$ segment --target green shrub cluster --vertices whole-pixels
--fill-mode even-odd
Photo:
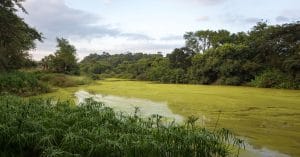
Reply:
[[[62,74],[48,73],[44,73],[46,74],[41,74],[40,76],[40,80],[44,82],[46,82],[53,86],[62,87],[69,87],[76,86],[76,82],[73,80],[68,78],[66,75]]]
[[[0,101],[0,156],[26,156],[30,157],[39,156],[81,156],[90,157],[94,156],[135,157],[172,157],[176,156],[193,157],[199,156],[204,157],[220,156],[224,157],[234,152],[236,146],[241,146],[243,142],[232,135],[229,131],[224,129],[212,132],[206,129],[195,126],[196,118],[190,118],[185,125],[181,125],[173,123],[167,125],[161,121],[161,116],[154,115],[148,119],[138,117],[137,114],[129,115],[114,112],[111,108],[106,107],[101,103],[96,102],[91,99],[87,99],[85,103],[75,107],[73,103],[69,102],[59,102],[52,100],[34,99],[26,100],[10,96],[1,96]]]
[[[290,79],[283,73],[277,70],[271,69],[272,70],[267,70],[263,72],[259,75],[255,77],[255,79],[251,81],[250,85],[257,87],[270,88],[281,88],[294,89],[292,88],[299,89],[300,87],[300,86],[299,82],[295,81],[294,82]]]
[[[38,75],[40,80],[53,86],[60,87],[74,87],[74,86],[87,84],[91,82],[92,81],[88,79],[83,77],[84,78],[76,78],[72,76],[64,74],[56,73],[39,73]]]
[[[38,78],[36,74],[16,71],[14,72],[4,73],[0,73],[0,94],[14,94],[24,96],[36,95],[37,94],[49,92],[49,87],[45,84],[38,80]]]

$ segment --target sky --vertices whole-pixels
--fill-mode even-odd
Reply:
[[[45,40],[41,43],[37,42],[37,48],[31,51],[33,59],[38,60],[56,51],[56,37],[68,39],[77,49],[77,57],[81,59],[91,53],[101,53],[105,51],[111,54],[133,52],[155,53],[160,52],[164,54],[169,53],[175,48],[184,47],[184,41],[183,36],[185,32],[210,29],[211,30],[225,29],[232,32],[249,31],[257,22],[266,21],[270,24],[279,24],[300,21],[300,0],[26,0],[24,4],[28,14],[20,14],[28,24],[43,33]]]

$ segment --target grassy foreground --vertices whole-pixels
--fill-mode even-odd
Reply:
[[[161,116],[155,115],[148,118],[140,118],[136,113],[132,115],[126,115],[114,112],[111,108],[103,106],[101,102],[96,102],[91,99],[86,99],[86,102],[74,107],[70,101],[60,101],[56,102],[51,99],[33,99],[25,100],[17,97],[5,96],[0,96],[0,156],[10,157],[36,157],[40,156],[47,157],[97,157],[101,156],[106,157],[197,157],[214,157],[216,156],[225,157],[239,153],[233,148],[242,146],[243,142],[237,138],[226,129],[215,130],[213,132],[201,127],[195,126],[195,118],[191,118],[183,125],[179,125],[175,123],[164,124],[161,120]]]
[[[300,147],[300,90],[289,90],[267,89],[244,87],[218,86],[192,85],[159,84],[151,82],[134,81],[111,79],[102,81],[98,81],[93,84],[78,87],[68,88],[59,88],[56,92],[44,95],[47,96],[56,96],[63,99],[73,97],[73,93],[80,89],[83,89],[92,92],[106,94],[111,94],[121,96],[144,98],[156,101],[167,101],[173,112],[180,114],[186,117],[193,115],[200,117],[207,127],[214,127],[218,120],[218,127],[223,127],[228,128],[241,135],[248,138],[256,146],[261,147],[265,147],[295,156],[300,156],[300,152],[298,148]]]

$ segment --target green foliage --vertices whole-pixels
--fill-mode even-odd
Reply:
[[[186,70],[186,69],[192,65],[191,60],[195,53],[189,49],[187,48],[182,48],[180,49],[175,49],[172,53],[167,55],[167,59],[168,58],[170,62],[170,66],[173,68],[181,68]]]
[[[90,76],[89,77],[93,80],[101,80],[101,77],[99,75],[92,73],[88,75]]]
[[[255,79],[251,81],[250,85],[258,87],[269,88],[300,88],[300,84],[295,82],[291,82],[289,78],[283,73],[277,70],[271,69],[273,70],[267,70],[263,72],[259,75],[255,77]]]
[[[192,80],[199,83],[208,84],[216,83],[218,84],[235,85],[239,85],[249,80],[254,77],[249,72],[250,68],[256,69],[255,64],[251,64],[251,62],[247,60],[248,51],[248,47],[244,45],[230,44],[224,44],[224,45],[217,47],[219,48],[207,50],[204,54],[198,54],[193,57],[192,64],[190,71],[190,76]]]
[[[87,78],[83,77],[81,77],[78,79],[75,78],[71,76],[63,74],[57,73],[38,73],[38,77],[41,81],[51,85],[53,86],[60,87],[72,87],[80,85],[84,85],[89,83],[92,81]]]
[[[35,74],[22,72],[14,71],[16,72],[2,73],[0,75],[0,94],[8,94],[6,93],[24,96],[27,96],[39,94],[49,92],[50,90],[47,84],[40,82]]]
[[[272,85],[269,87],[284,88],[293,88],[298,89],[300,82],[300,23],[297,22],[289,24],[270,26],[265,23],[259,23],[248,32],[231,33],[225,30],[211,31],[213,30],[204,30],[193,32],[189,32],[184,35],[186,42],[186,46],[182,48],[177,48],[171,53],[166,55],[165,57],[160,54],[144,54],[140,53],[132,54],[133,53],[111,55],[105,52],[100,55],[96,54],[92,54],[83,59],[80,64],[81,70],[88,74],[99,74],[105,77],[109,76],[132,79],[158,81],[165,83],[186,83],[209,84],[236,85],[246,85],[254,79],[259,77],[259,74],[268,69],[274,69],[280,72],[277,74],[285,75],[284,80],[276,81],[276,85]],[[253,85],[259,87],[266,87],[263,85]]]
[[[58,48],[54,55],[50,54],[52,55],[47,56],[42,59],[42,63],[44,70],[53,71],[53,72],[69,74],[78,75],[79,73],[79,67],[77,63],[76,54],[76,50],[74,46],[69,43],[66,39],[62,38],[57,38],[57,44],[58,42],[57,48]]]
[[[197,53],[204,52],[209,49],[212,48],[217,48],[217,47],[226,43],[231,43],[233,38],[230,34],[230,32],[226,30],[220,30],[216,31],[208,30],[200,30],[202,31],[191,32],[187,32],[184,36],[185,41],[186,39],[186,47],[192,50]]]
[[[40,81],[41,80],[48,83],[53,86],[62,87],[69,87],[76,86],[76,82],[74,80],[70,79],[66,76],[62,74],[45,74],[40,77]]]
[[[161,116],[155,115],[146,119],[141,118],[136,115],[127,115],[115,112],[110,108],[104,106],[104,104],[96,102],[91,99],[87,99],[85,103],[75,107],[69,102],[62,102],[51,100],[35,99],[25,100],[15,97],[7,96],[5,97],[0,97],[0,152],[1,156],[89,156],[119,156],[126,157],[139,156],[154,157],[158,156],[167,157],[180,156],[193,157],[197,156],[206,157],[219,156],[224,157],[230,155],[233,151],[234,146],[242,146],[243,142],[235,137],[232,133],[225,129],[212,132],[204,128],[200,128],[195,125],[196,119],[189,120],[185,125],[179,125],[174,123],[164,124],[161,120]]]
[[[42,40],[41,34],[39,33],[33,28],[27,25],[22,18],[18,17],[16,13],[18,7],[22,9],[25,13],[27,11],[23,8],[21,4],[24,0],[1,0],[0,3],[0,72],[13,70],[18,69],[25,65],[30,59],[28,52],[31,48],[32,50],[35,46],[34,40]]]

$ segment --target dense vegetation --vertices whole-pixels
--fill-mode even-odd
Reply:
[[[1,0],[0,3],[0,72],[18,69],[26,65],[31,62],[29,55],[27,51],[35,47],[34,40],[42,40],[42,35],[33,28],[27,25],[22,18],[18,17],[16,13],[19,7],[24,13],[27,13],[25,9],[23,8],[21,4],[24,0]]]
[[[81,85],[85,85],[91,83],[92,81],[92,80],[86,77],[74,76],[58,73],[41,72],[37,71],[39,72],[35,72],[35,73],[38,77],[39,80],[44,83],[49,85],[51,87],[55,87],[53,88],[60,87],[73,87]]]
[[[3,94],[11,94],[24,96],[28,96],[40,94],[45,93],[50,91],[50,89],[47,83],[40,81],[37,75],[32,73],[28,73],[15,71],[13,72],[5,73],[1,73],[0,78],[0,95]]]
[[[81,61],[81,70],[89,74],[102,74],[102,76],[115,76],[143,80],[159,81],[166,83],[185,83],[208,84],[241,85],[250,85],[260,87],[291,88],[300,89],[300,22],[273,26],[265,23],[259,23],[248,32],[231,33],[225,30],[213,31],[209,30],[193,32],[189,32],[184,35],[186,42],[186,46],[182,48],[177,48],[170,54],[168,54],[164,57],[161,53],[155,54],[132,53],[111,55],[105,52],[101,54],[90,54]]]
[[[26,24],[22,18],[18,17],[17,13],[20,9],[23,13],[27,13],[25,9],[22,5],[23,0],[4,0],[0,2],[0,94],[11,94],[25,96],[35,95],[51,91],[50,90],[51,86],[68,87],[86,83],[88,81],[76,80],[72,79],[72,78],[62,74],[27,72],[15,71],[21,68],[34,67],[36,69],[37,63],[31,60],[28,50],[35,48],[35,40],[42,41],[41,33]],[[69,74],[79,74],[79,68],[77,63],[75,47],[69,44],[67,40],[63,38],[57,38],[57,50],[54,55],[47,56],[43,62],[42,66],[45,71]],[[51,60],[51,65],[47,63]]]
[[[91,99],[87,99],[86,103],[76,106],[69,102],[56,102],[52,100],[33,99],[27,100],[9,96],[1,96],[0,101],[0,155],[3,156],[104,156],[126,156],[130,157],[139,156],[162,156],[167,157],[180,156],[193,157],[198,156],[205,157],[209,157],[217,155],[222,157],[227,156],[233,151],[233,146],[242,146],[242,141],[234,137],[231,133],[224,129],[212,132],[194,125],[197,119],[193,117],[189,118],[185,125],[180,125],[173,123],[168,124],[168,128],[161,120],[160,116],[154,115],[148,119],[144,119],[135,115],[127,115],[120,113],[116,113],[110,108],[106,107],[101,103],[96,102]]]
[[[42,94],[50,92],[54,92],[57,88],[71,87],[75,87],[80,85],[84,85],[88,84],[92,82],[92,80],[86,77],[80,77],[78,76],[76,77],[64,74],[58,73],[54,73],[35,71],[31,72],[17,71],[13,71],[9,72],[1,73],[0,78],[0,95],[7,94],[22,96],[30,96]]]
[[[49,56],[45,56],[41,61],[43,69],[44,70],[52,72],[70,74],[79,74],[79,68],[77,63],[76,54],[76,50],[74,46],[69,43],[66,39],[62,38],[57,38],[57,44],[58,42],[57,48],[58,48],[54,55],[50,54]]]

